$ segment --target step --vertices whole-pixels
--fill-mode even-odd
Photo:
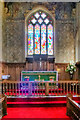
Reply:
[[[64,96],[48,96],[44,97],[43,95],[43,97],[39,96],[40,97],[34,96],[29,97],[31,96],[24,98],[26,97],[19,97],[21,98],[17,97],[7,98],[7,102],[42,102],[46,101],[44,102],[51,101],[66,101],[66,96],[62,97]],[[80,97],[73,97],[72,99],[76,101],[80,101]]]
[[[49,96],[47,97],[38,97],[24,98],[9,98],[7,99],[7,103],[8,107],[29,107],[27,106],[31,107],[29,106],[33,107],[31,106],[35,107],[40,106],[38,107],[43,106],[57,106],[55,107],[60,106],[66,106],[66,97],[58,96],[51,97]],[[74,100],[78,103],[80,103],[80,97],[73,97]]]
[[[66,97],[59,97],[53,96],[55,97],[37,97],[25,98],[21,98],[15,97],[11,98],[7,98],[7,102],[42,102],[46,101],[44,102],[53,101],[66,101]]]
[[[57,106],[55,107],[63,106],[61,107],[66,106],[66,101],[55,101],[57,102],[53,101],[51,102],[7,102],[7,106],[10,107],[50,107]]]

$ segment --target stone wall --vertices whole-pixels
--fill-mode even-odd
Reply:
[[[56,21],[56,40],[55,38],[56,44],[56,63],[69,63],[72,59],[74,62],[74,21],[66,20],[60,20],[62,21],[58,20],[60,21]]]
[[[35,7],[39,5],[43,5],[44,7],[48,8],[48,9],[55,17],[55,62],[58,63],[68,63],[71,61],[69,60],[74,60],[74,20],[75,16],[73,14],[73,10],[75,6],[73,3],[50,3],[46,2],[48,3],[43,4],[45,3],[6,3],[5,8],[5,15],[4,30],[3,37],[4,35],[3,46],[3,60],[4,62],[13,63],[24,63],[25,61],[25,23],[25,14],[26,14],[32,10]]]
[[[7,55],[5,55],[6,57],[6,62],[9,62],[14,63],[12,62],[16,63],[16,62],[20,63],[25,61],[25,36],[24,38],[25,34],[25,32],[24,34],[25,30],[24,21],[22,20],[17,20],[19,21],[15,20],[15,21],[12,20],[8,21],[7,19],[6,24],[6,33],[7,31],[6,38],[6,52],[3,53]]]

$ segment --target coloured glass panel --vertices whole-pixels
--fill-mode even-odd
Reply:
[[[35,26],[35,54],[40,54],[40,27],[37,23]]]
[[[33,25],[34,24],[36,23],[36,19],[34,17],[32,20]]]
[[[34,25],[30,24],[28,26],[28,55],[33,55],[33,26]]]
[[[47,24],[50,22],[48,21],[50,20],[46,19],[43,21]]]
[[[47,16],[46,15],[45,13],[42,13],[41,16],[43,19]]]
[[[40,18],[38,17],[40,16],[38,12],[34,15],[36,18]]]
[[[53,27],[50,23],[48,26],[48,55],[53,55]]]
[[[41,54],[46,54],[46,25],[44,23],[41,27]]]
[[[40,25],[43,21],[41,17],[38,21]]]

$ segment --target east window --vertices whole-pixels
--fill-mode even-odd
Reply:
[[[26,44],[27,50],[26,48],[27,52],[26,50],[27,53],[27,56],[40,55],[44,55],[53,56],[54,54],[54,22],[51,17],[52,16],[50,16],[46,13],[40,10],[36,12],[30,16],[26,22],[27,22],[27,36],[25,37],[27,37],[26,41],[27,40]]]

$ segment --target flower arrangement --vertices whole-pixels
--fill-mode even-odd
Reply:
[[[67,67],[65,71],[71,73],[69,74],[73,74],[76,70],[76,68],[75,64],[70,62],[70,63]]]

